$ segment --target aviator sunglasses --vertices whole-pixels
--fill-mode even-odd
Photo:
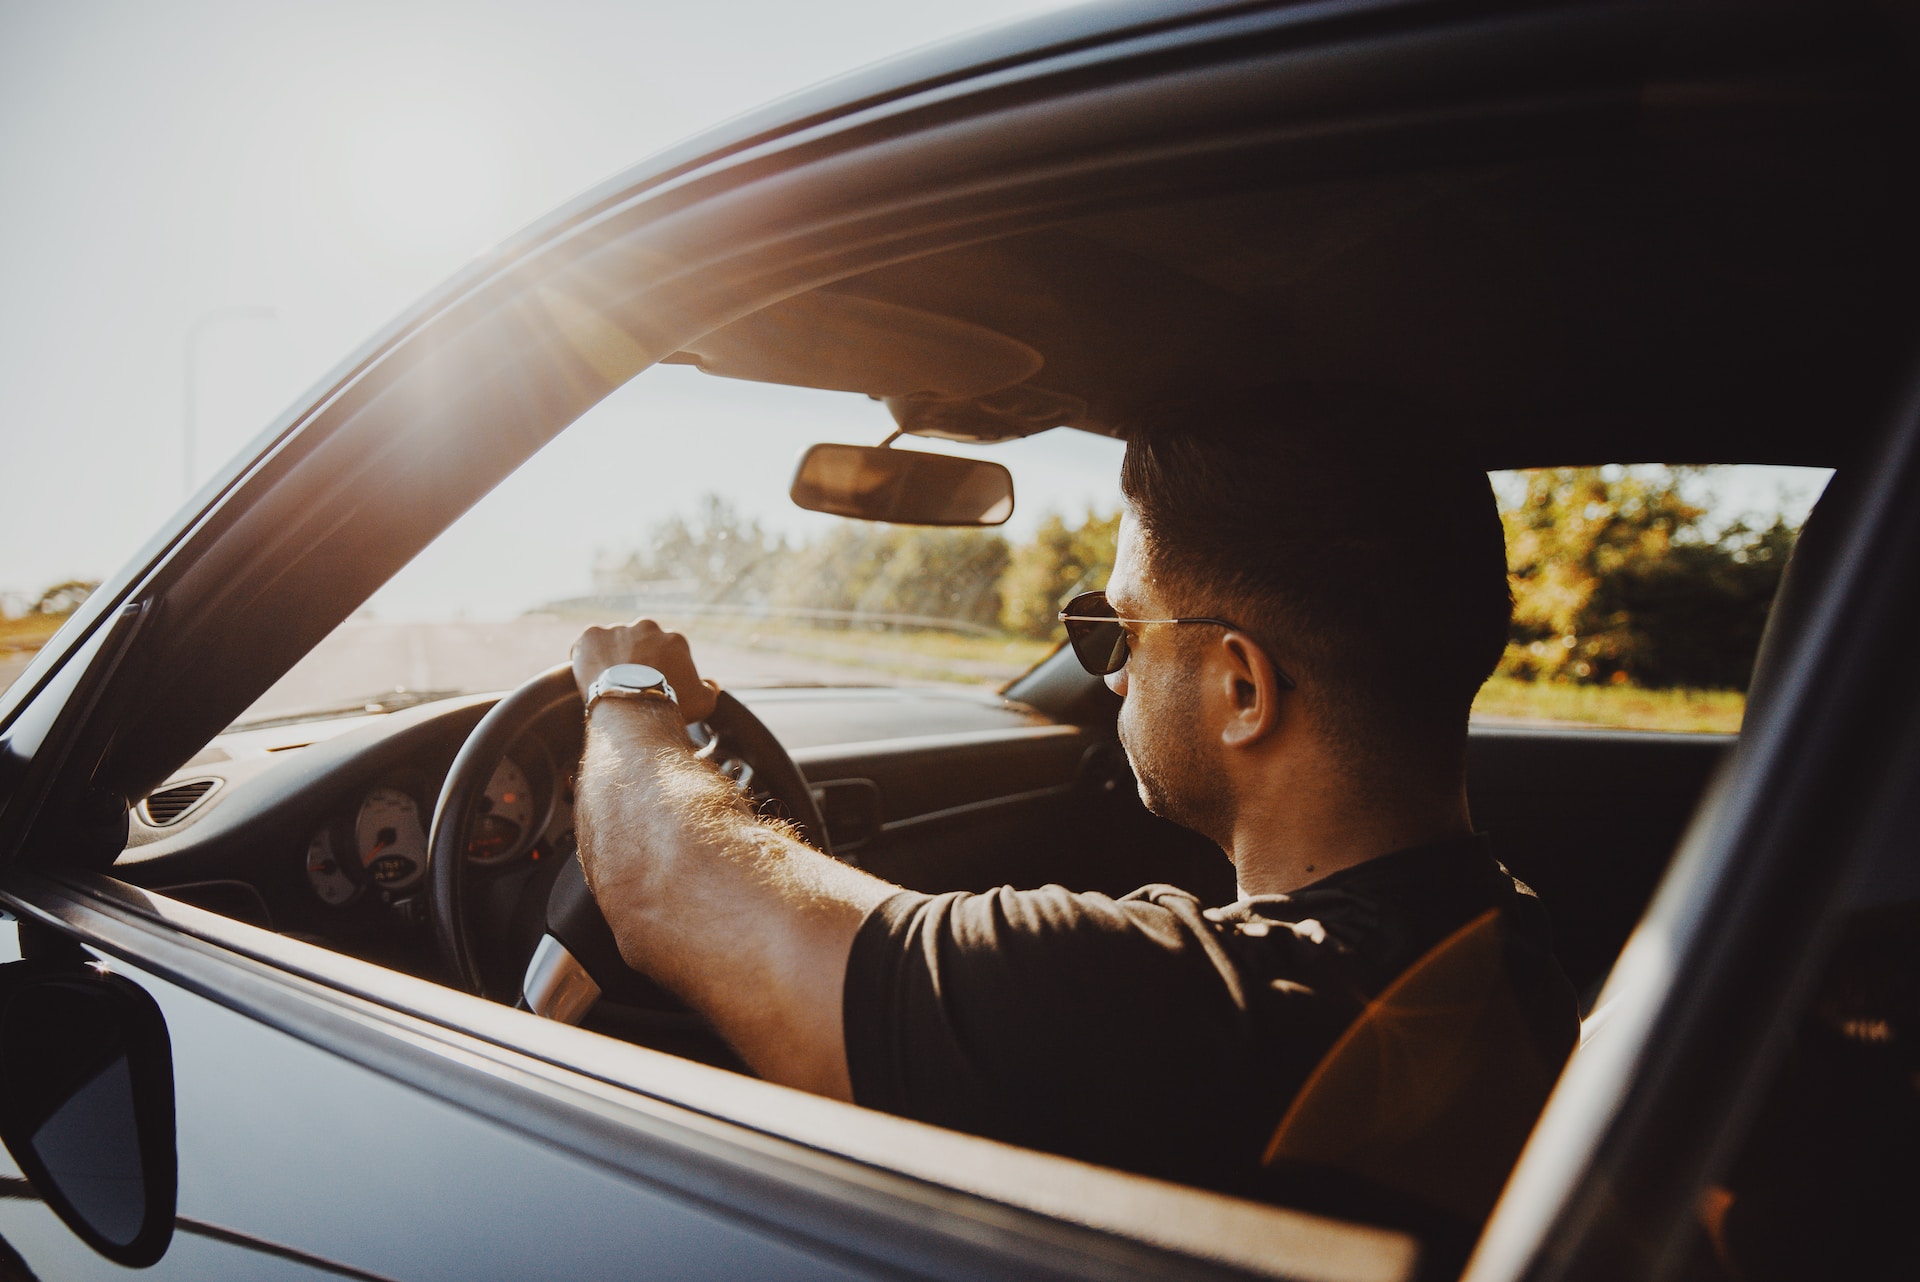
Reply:
[[[1119,617],[1103,591],[1092,591],[1072,598],[1057,616],[1066,628],[1069,642],[1079,662],[1091,674],[1104,676],[1117,672],[1129,661],[1129,643],[1125,625],[1172,624],[1208,624],[1239,630],[1238,625],[1223,619],[1207,617],[1146,619]],[[1274,671],[1283,688],[1292,690],[1296,683],[1276,664]]]

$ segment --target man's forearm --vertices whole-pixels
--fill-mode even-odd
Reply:
[[[584,870],[628,963],[652,976],[704,1014],[762,1077],[845,1098],[849,1093],[839,1010],[847,953],[865,912],[898,889],[808,848],[786,827],[756,817],[727,778],[692,755],[673,708],[663,703],[602,700],[593,710],[579,784],[577,820]]]

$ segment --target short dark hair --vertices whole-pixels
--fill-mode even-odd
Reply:
[[[1461,747],[1471,702],[1505,650],[1513,607],[1500,517],[1486,472],[1420,444],[1435,425],[1386,392],[1346,386],[1289,385],[1159,406],[1130,425],[1120,484],[1142,534],[1147,561],[1176,597],[1170,609],[1232,618],[1300,683],[1307,705],[1350,758],[1371,760]]]

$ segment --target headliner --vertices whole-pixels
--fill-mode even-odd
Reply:
[[[736,364],[682,355],[716,373],[806,383],[796,364],[834,371],[811,383],[885,395],[903,426],[935,435],[999,439],[1063,424],[1110,434],[1155,400],[1287,380],[1383,385],[1424,408],[1421,424],[1382,424],[1383,433],[1431,432],[1487,468],[1620,461],[1838,464],[1873,424],[1905,373],[1915,270],[1901,152],[1913,153],[1891,110],[1860,94],[1760,86],[1720,97],[1649,95],[1623,130],[1519,157],[1422,158],[1418,164],[1279,185],[1241,157],[1195,185],[1211,193],[1177,203],[1119,206],[1049,227],[883,267],[815,292],[805,325],[767,325],[785,303],[731,327]],[[934,359],[918,397],[900,395],[901,368],[928,354],[886,350],[885,326],[821,321],[837,299],[882,303],[959,324],[945,361]],[[739,363],[743,349],[799,334],[812,346],[781,352],[782,374]],[[861,350],[889,371],[864,387],[846,352]],[[1008,342],[1040,354],[1037,371],[1007,360]],[[932,320],[897,331],[924,346]],[[982,363],[995,358],[1016,380],[996,379]]]

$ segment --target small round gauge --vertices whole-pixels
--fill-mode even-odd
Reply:
[[[503,757],[493,774],[478,805],[468,848],[468,856],[475,863],[486,865],[503,863],[520,854],[531,840],[536,810],[533,790],[526,773],[511,757]]]
[[[390,786],[373,789],[362,802],[354,825],[358,853],[371,883],[386,889],[405,889],[419,879],[427,864],[427,842],[416,801],[402,789]]]
[[[360,893],[361,884],[351,863],[343,863],[335,854],[333,837],[330,830],[322,829],[313,835],[306,854],[306,873],[316,895],[326,904],[337,907],[351,902]]]

